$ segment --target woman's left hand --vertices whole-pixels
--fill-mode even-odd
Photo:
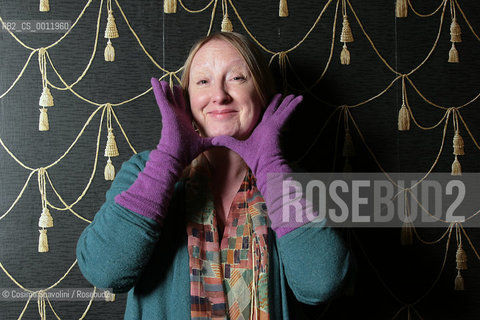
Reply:
[[[238,140],[229,136],[222,136],[214,137],[212,141],[213,145],[226,147],[238,153],[252,170],[257,180],[257,185],[262,193],[265,191],[268,173],[282,173],[291,171],[281,153],[279,142],[280,131],[283,126],[291,114],[302,101],[304,97],[300,96],[288,95],[282,101],[282,94],[276,94],[264,113],[261,121],[254,130],[248,139],[244,140]]]

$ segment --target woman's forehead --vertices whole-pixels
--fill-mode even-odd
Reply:
[[[193,63],[190,71],[196,73],[200,72],[219,71],[245,71],[245,72],[249,71],[248,67],[246,63],[243,58],[238,59],[227,60],[221,59],[212,59],[200,60]]]
[[[192,61],[192,66],[198,66],[219,63],[226,64],[224,63],[241,64],[246,64],[245,60],[240,52],[231,44],[226,41],[214,39],[204,44],[195,54]]]

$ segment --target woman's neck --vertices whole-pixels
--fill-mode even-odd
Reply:
[[[212,179],[211,183],[211,187],[217,213],[217,219],[221,233],[223,233],[223,229],[228,217],[228,215],[233,200],[238,191],[246,173],[247,167],[244,161],[239,155],[227,148],[220,147],[218,148],[212,148],[205,152],[205,155],[208,161],[210,167],[210,171]]]
[[[205,152],[205,155],[208,161],[211,170],[212,178],[223,184],[227,184],[231,178],[235,180],[239,178],[243,179],[247,168],[245,163],[239,155],[233,151],[227,148],[221,147],[213,148]]]

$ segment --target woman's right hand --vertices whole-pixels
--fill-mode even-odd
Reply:
[[[164,218],[168,211],[168,206],[174,191],[174,187],[186,166],[202,152],[212,146],[211,139],[201,137],[193,130],[191,119],[184,100],[181,87],[175,86],[172,91],[167,83],[163,81],[159,82],[156,78],[152,78],[151,83],[162,118],[162,124],[161,137],[156,149],[152,150],[144,168],[138,175],[134,183],[126,190],[115,197],[115,202],[123,207],[162,223]]]
[[[167,153],[180,162],[182,166],[186,166],[201,153],[212,146],[211,138],[205,138],[201,137],[193,130],[191,114],[188,111],[187,107],[181,87],[175,85],[172,92],[168,83],[164,81],[160,81],[152,77],[151,82],[156,101],[161,113],[162,119],[162,124],[161,137],[157,149],[163,153]]]

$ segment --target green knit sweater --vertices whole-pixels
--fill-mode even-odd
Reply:
[[[84,230],[77,243],[77,256],[79,268],[88,281],[99,288],[111,288],[115,293],[128,292],[127,304],[124,319],[140,320],[175,319],[190,319],[190,280],[186,228],[183,216],[183,199],[182,189],[178,183],[169,208],[169,213],[162,226],[151,219],[124,208],[114,202],[114,197],[132,185],[148,159],[149,152],[142,152],[134,156],[122,166],[106,195],[106,201],[96,215],[92,223]],[[307,304],[319,304],[333,297],[343,287],[349,273],[351,254],[335,231],[331,228],[321,227],[317,223],[312,229],[307,225],[292,231],[279,239],[269,228],[269,306],[271,319],[300,319],[293,312],[294,299]]]

